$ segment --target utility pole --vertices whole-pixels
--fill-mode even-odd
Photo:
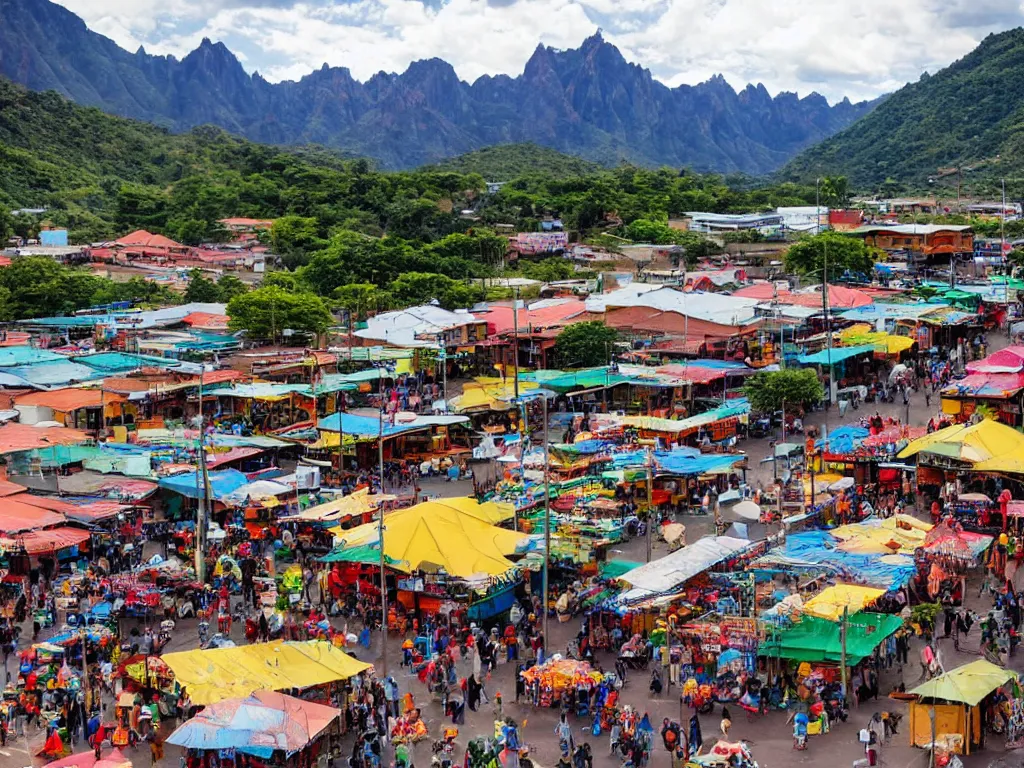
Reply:
[[[543,610],[542,625],[544,637],[544,645],[543,650],[545,661],[547,658],[547,650],[549,641],[549,565],[551,557],[550,548],[551,542],[549,479],[548,409],[546,395],[542,395],[543,422],[544,468],[543,472],[544,484],[544,521],[545,555],[542,574]]]
[[[1000,253],[1004,268],[1004,303],[1008,303],[1008,286],[1009,274],[1006,268],[1007,264],[1005,249],[1006,244],[1005,231],[1006,209],[1006,196],[1005,179],[1001,179],[1002,200],[1001,219],[1001,251]],[[1007,321],[1007,330],[1009,336],[1009,321]]]
[[[653,511],[652,484],[653,486],[653,455],[650,446],[647,447],[646,476],[647,509],[646,544],[646,562],[651,562],[652,556],[652,545]]]
[[[816,178],[815,184],[816,196],[816,211],[815,234],[820,234],[820,178]]]
[[[205,419],[203,405],[203,390],[205,365],[200,369],[199,390],[199,447],[198,456],[199,466],[198,470],[202,485],[197,512],[197,522],[195,542],[196,546],[195,560],[197,581],[205,584],[206,571],[205,566],[205,558],[212,491],[207,467],[205,445]]]
[[[344,470],[343,437],[344,432],[342,422],[342,406],[344,394],[341,382],[339,382],[338,388],[335,393],[335,414],[338,419],[339,435],[338,460],[339,480],[340,480]],[[337,355],[336,366],[336,371],[340,376],[340,350]]]
[[[519,395],[519,369],[518,356],[519,348],[518,325],[518,319],[519,289],[516,287],[513,303],[513,315],[514,333],[513,354],[514,376],[514,396],[518,401]],[[545,431],[545,444],[547,441],[547,436]]]
[[[382,605],[381,634],[381,661],[382,675],[386,676],[388,671],[387,662],[387,592],[385,562],[384,535],[384,508],[382,504],[378,506],[378,530],[379,552],[380,582]],[[384,433],[384,416],[383,369],[381,367],[379,381],[380,399],[378,453],[380,480],[380,495],[384,495],[384,451],[383,447]]]
[[[822,304],[825,323],[826,344],[828,368],[829,372],[828,389],[826,395],[826,407],[824,415],[824,436],[827,441],[828,434],[828,416],[832,401],[834,370],[831,357],[832,345],[831,325],[829,315],[827,269],[827,239],[823,243],[822,291]]]
[[[844,694],[844,702],[848,707],[850,700],[847,660],[847,635],[848,613],[848,606],[844,606],[841,619],[840,631],[841,651],[841,678]]]

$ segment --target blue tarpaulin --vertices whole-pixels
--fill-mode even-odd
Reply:
[[[867,585],[886,590],[894,590],[905,586],[916,574],[916,566],[913,558],[903,555],[853,554],[837,548],[839,542],[830,534],[824,531],[810,531],[787,535],[784,552],[786,556],[809,562],[826,565],[837,570],[844,582]]]
[[[864,354],[873,353],[875,349],[875,345],[868,344],[849,347],[841,347],[829,349],[825,349],[813,354],[807,355],[801,355],[797,358],[799,363],[805,365],[824,365],[835,364],[858,355]]]
[[[354,435],[358,437],[375,438],[380,435],[380,422],[378,418],[359,416],[348,413],[336,413],[319,420],[318,425],[319,430],[339,432],[339,417],[340,415],[341,431],[346,435]],[[384,436],[388,437],[423,428],[427,425],[403,424],[391,425],[386,417],[383,422]]]
[[[870,434],[868,429],[850,425],[844,425],[830,431],[828,437],[817,440],[816,447],[823,448],[827,439],[828,445],[827,452],[838,454],[850,454]]]
[[[188,498],[205,498],[201,479],[197,479],[197,472],[189,472],[160,479],[158,483],[160,487],[180,494]],[[245,474],[235,469],[228,469],[208,473],[214,499],[220,499],[228,495],[249,482]]]
[[[738,454],[731,455],[711,454],[706,454],[694,457],[678,451],[669,452],[654,452],[656,470],[661,473],[684,476],[693,476],[721,471],[730,468],[737,462],[743,460],[745,456]]]
[[[728,455],[716,454],[701,454],[699,450],[691,448],[681,448],[673,451],[657,451],[653,453],[655,471],[658,473],[685,476],[693,476],[727,469],[746,457],[741,454]],[[615,469],[646,467],[647,455],[646,451],[633,451],[625,453],[613,454],[610,466]]]

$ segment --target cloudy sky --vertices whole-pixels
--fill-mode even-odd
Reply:
[[[461,78],[471,81],[483,74],[518,74],[538,43],[560,48],[575,47],[598,28],[629,60],[642,64],[668,85],[700,82],[719,72],[737,89],[749,82],[764,84],[773,94],[781,90],[822,93],[832,101],[848,96],[857,101],[891,91],[927,71],[934,72],[971,50],[987,34],[1024,24],[1022,0],[655,0],[227,0],[55,0],[81,16],[93,28],[133,51],[143,44],[150,53],[185,55],[205,37],[226,43],[249,72],[258,71],[269,80],[296,79],[323,64],[347,66],[360,81],[381,70],[400,72],[416,59],[439,57],[451,63]]]

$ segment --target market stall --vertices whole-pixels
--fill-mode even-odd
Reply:
[[[984,746],[986,731],[982,710],[985,700],[1018,676],[1015,672],[995,665],[986,660],[979,659],[940,675],[909,691],[918,700],[911,702],[909,714],[910,745],[922,747],[933,742],[933,733],[937,740],[948,734],[961,735],[960,744],[963,753],[968,755]]]

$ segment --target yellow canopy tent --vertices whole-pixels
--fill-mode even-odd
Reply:
[[[301,689],[348,679],[368,669],[372,665],[357,660],[324,640],[303,642],[277,642],[229,648],[186,651],[162,655],[163,661],[171,668],[178,683],[186,688],[193,703],[204,706],[229,698],[243,698],[260,689],[281,691],[293,688]]]
[[[313,522],[338,523],[350,517],[359,516],[376,509],[382,502],[395,500],[395,496],[388,494],[369,495],[369,488],[364,488],[339,499],[305,509],[298,513],[297,518]]]
[[[462,395],[450,399],[450,405],[454,413],[463,413],[469,411],[503,411],[511,409],[515,405],[509,401],[515,398],[516,394],[514,382],[500,378],[478,377],[471,383],[464,385]],[[526,391],[537,388],[538,384],[533,382],[520,381],[519,388],[521,394]]]
[[[908,458],[920,453],[929,453],[976,464],[988,462],[998,457],[1007,457],[1017,454],[1024,454],[1024,434],[1011,427],[989,419],[985,419],[975,424],[960,424],[951,426],[914,440],[898,454],[898,458]]]
[[[468,512],[443,502],[426,502],[385,515],[384,553],[388,560],[397,564],[395,568],[409,572],[416,570],[443,570],[453,576],[465,578],[480,574],[501,575],[512,569],[515,565],[505,557],[516,552],[525,535],[491,525]],[[377,543],[378,527],[375,522],[344,531],[342,539],[346,548]]]
[[[987,696],[1017,677],[1017,673],[1001,667],[983,659],[979,659],[940,675],[911,690],[910,694],[918,696],[920,700],[911,703],[909,713],[909,729],[911,744],[922,748],[931,743],[933,728],[937,738],[950,733],[962,738],[963,751],[970,755],[972,747],[981,743],[983,721],[979,705]],[[923,699],[929,699],[930,703],[923,703]]]
[[[914,338],[894,335],[884,332],[875,332],[869,324],[858,324],[844,330],[839,334],[841,343],[846,346],[874,345],[878,351],[884,351],[890,355],[896,355],[911,348],[915,342]]]
[[[876,523],[857,523],[841,526],[832,531],[832,535],[841,541],[840,547],[843,551],[860,554],[903,554],[912,555],[916,549],[924,545],[927,533],[934,526],[906,515],[898,515]]]
[[[835,621],[839,620],[843,614],[843,609],[847,607],[849,615],[863,610],[885,594],[885,590],[846,584],[838,584],[827,588],[810,600],[804,603],[804,613]]]
[[[497,525],[515,517],[515,508],[513,504],[506,502],[497,502],[493,501],[481,503],[470,497],[459,497],[455,498],[438,499],[429,503],[438,504],[455,509],[491,525]]]
[[[930,698],[961,703],[971,706],[977,705],[989,694],[1018,676],[1015,672],[998,666],[984,659],[979,659],[940,675],[913,689],[909,693],[924,698]]]

